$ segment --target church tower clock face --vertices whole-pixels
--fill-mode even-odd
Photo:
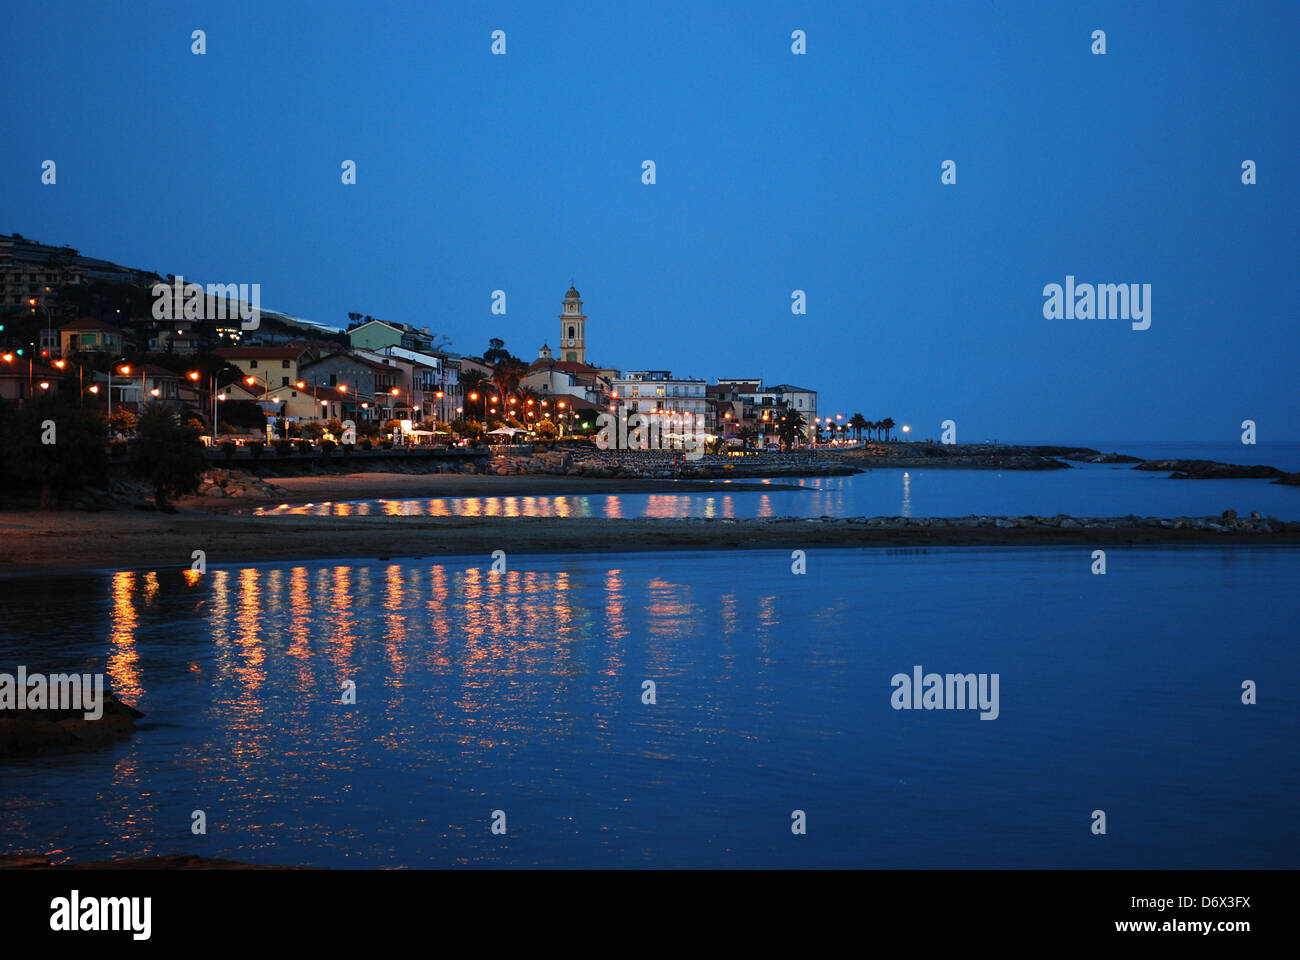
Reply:
[[[562,306],[562,312],[559,317],[562,321],[561,344],[565,360],[586,363],[585,350],[585,322],[587,318],[582,312],[582,301],[577,289],[571,286],[565,295]]]

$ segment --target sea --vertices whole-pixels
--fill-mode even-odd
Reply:
[[[146,713],[133,737],[100,751],[0,760],[0,853],[44,853],[63,863],[177,853],[323,868],[1022,868],[1256,868],[1300,866],[1298,643],[1300,549],[1282,546],[1108,547],[1101,573],[1092,550],[1078,547],[808,549],[508,556],[503,570],[484,557],[279,563],[0,578],[0,672],[103,672],[111,689]],[[1184,498],[1214,482],[1125,474],[1100,465],[1027,475],[984,471],[881,471],[769,494],[774,505],[823,496],[819,511],[853,510],[907,490],[912,512],[1052,513],[1050,502],[1096,504],[1088,513],[1204,513]],[[939,676],[939,697],[903,696],[906,680]],[[1216,502],[1241,510],[1262,495],[1246,491]],[[767,494],[735,494],[740,515]],[[987,704],[960,696],[967,675]],[[638,498],[621,495],[621,515],[636,515]]]
[[[1040,471],[877,468],[847,477],[716,481],[705,491],[673,492],[671,480],[655,493],[385,499],[268,506],[253,511],[261,515],[362,516],[374,514],[475,517],[735,518],[848,516],[961,517],[972,515],[1109,517],[1140,516],[1218,516],[1227,510],[1300,522],[1300,486],[1280,485],[1266,479],[1174,480],[1168,472],[1138,471],[1130,464],[1092,464],[1072,461],[1070,468]],[[1261,444],[1257,447],[1206,443],[1176,444],[1161,443],[1101,444],[1081,442],[1070,444],[1151,459],[1201,459],[1274,466],[1286,472],[1300,471],[1300,444]]]

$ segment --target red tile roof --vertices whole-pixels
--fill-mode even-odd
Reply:
[[[538,358],[529,367],[527,372],[532,373],[545,369],[560,371],[560,372],[598,376],[599,370],[587,364],[573,361]]]

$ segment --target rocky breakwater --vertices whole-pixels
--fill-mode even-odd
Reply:
[[[1069,544],[1113,545],[1180,544],[1237,545],[1270,544],[1300,545],[1300,522],[1287,522],[1253,513],[1243,518],[1228,510],[1216,517],[1123,517],[1095,518],[1063,516],[976,516],[941,518],[872,517],[801,519],[793,518],[761,518],[750,520],[713,519],[696,521],[734,532],[737,539],[752,541],[751,546],[769,542],[778,531],[787,531],[785,537],[796,536],[806,543],[831,546],[910,545],[952,546],[981,545],[1043,546]]]
[[[696,480],[833,475],[847,475],[860,472],[860,467],[831,458],[804,452],[755,454],[741,457],[707,455],[693,461],[670,451],[600,450],[555,450],[537,452],[530,455],[499,454],[490,463],[486,472],[499,475],[542,474],[611,479],[691,479]]]
[[[1286,485],[1300,485],[1300,473],[1288,473],[1272,466],[1231,464],[1206,460],[1169,459],[1144,461],[1135,468],[1142,471],[1169,472],[1172,479],[1224,479],[1257,478],[1271,479],[1275,482]]]
[[[496,475],[513,475],[536,474],[564,475],[571,472],[572,456],[569,451],[556,450],[554,451],[539,451],[527,454],[515,454],[505,453],[494,456],[487,465],[486,473]]]
[[[862,472],[859,466],[805,451],[754,454],[742,456],[708,455],[692,460],[670,451],[605,450],[575,459],[568,473],[576,475],[612,478],[647,479],[692,479],[696,480],[847,475]]]
[[[136,729],[135,720],[145,715],[105,690],[103,695],[102,716],[88,720],[83,709],[32,709],[0,708],[0,758],[38,754],[53,750],[93,750],[130,736]]]
[[[1240,518],[1235,510],[1227,510],[1217,517],[1181,517],[1169,518],[1128,516],[1115,518],[1083,518],[1060,515],[1049,517],[1031,515],[1023,516],[971,516],[956,518],[911,518],[889,517],[853,518],[843,521],[852,524],[865,524],[872,527],[897,528],[976,529],[981,528],[1009,529],[1114,530],[1186,530],[1228,535],[1237,534],[1265,534],[1300,533],[1300,523],[1283,521],[1271,516],[1266,518],[1252,511],[1248,517]]]
[[[1088,448],[976,444],[905,443],[869,443],[860,448],[835,452],[832,456],[867,467],[992,469],[1007,470],[1037,470],[1070,469],[1069,460],[1100,463],[1139,462],[1136,458],[1128,458],[1118,454],[1104,454]]]
[[[254,497],[259,498],[268,498],[285,497],[289,495],[289,491],[244,471],[229,469],[212,469],[207,472],[200,484],[197,492],[199,496],[226,498]]]

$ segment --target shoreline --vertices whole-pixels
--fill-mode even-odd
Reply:
[[[177,498],[176,506],[220,514],[249,514],[258,507],[315,503],[378,500],[466,499],[502,497],[593,496],[628,494],[674,494],[678,493],[799,491],[806,489],[784,477],[765,482],[754,479],[720,480],[680,479],[589,478],[546,474],[513,475],[363,473],[257,478],[286,492],[282,495],[254,492],[235,498],[196,496]]]
[[[8,577],[32,573],[190,568],[194,550],[202,550],[211,566],[328,561],[382,561],[491,555],[497,549],[521,555],[589,554],[664,551],[955,546],[1300,545],[1300,523],[1250,518],[1081,518],[1059,517],[659,519],[422,517],[385,515],[356,517],[275,516],[261,517],[187,509],[174,514],[134,511],[88,513],[0,514],[0,575]]]

